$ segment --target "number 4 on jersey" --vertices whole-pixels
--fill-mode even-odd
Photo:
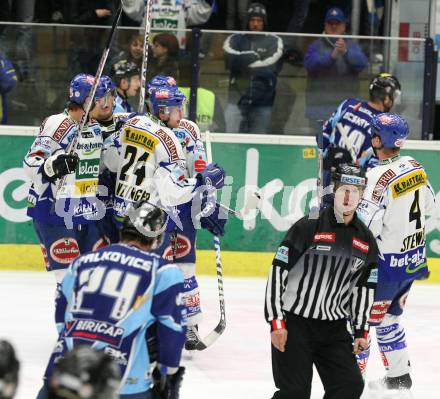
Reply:
[[[419,202],[419,190],[414,191],[414,200],[411,206],[409,216],[409,221],[411,222],[415,220],[416,220],[416,229],[420,229],[421,227],[421,212]]]

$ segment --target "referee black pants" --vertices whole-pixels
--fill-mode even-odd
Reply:
[[[292,315],[288,315],[286,319],[286,326],[288,335],[285,352],[280,352],[272,345],[272,367],[275,384],[279,390],[273,395],[273,399],[310,399],[313,370],[313,365],[315,365],[323,384],[325,391],[324,399],[359,399],[363,391],[364,383],[353,352],[352,339],[347,330],[346,320],[330,321],[315,320]]]

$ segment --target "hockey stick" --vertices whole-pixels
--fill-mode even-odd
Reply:
[[[121,2],[114,19],[112,25],[105,47],[100,60],[91,90],[86,100],[83,114],[80,121],[79,127],[74,138],[70,144],[69,155],[73,154],[75,151],[78,139],[87,121],[88,117],[99,82],[106,62],[118,23],[122,13],[122,0]],[[61,179],[60,177],[55,193],[54,198],[56,198],[59,191],[64,185],[67,175],[64,175]]]
[[[139,113],[142,113],[144,109],[146,86],[146,77],[148,57],[148,44],[151,27],[151,17],[152,13],[151,10],[152,4],[152,0],[147,0],[145,7],[145,17],[146,23],[145,21],[144,40],[144,48],[142,64],[141,69],[141,82],[139,99],[138,110]]]
[[[196,350],[204,350],[215,342],[224,331],[226,327],[225,306],[223,286],[223,279],[222,266],[221,253],[220,240],[218,236],[214,236],[214,242],[216,261],[216,266],[218,289],[219,302],[220,314],[220,320],[216,327],[205,338],[198,340],[195,346]],[[212,163],[212,153],[210,137],[209,131],[207,131],[205,136],[205,140],[207,152],[207,157],[208,163]]]

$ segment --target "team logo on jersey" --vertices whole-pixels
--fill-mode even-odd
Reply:
[[[178,151],[176,146],[173,140],[170,135],[160,128],[159,130],[155,132],[155,136],[156,134],[162,141],[169,155],[172,162],[176,162],[179,158]]]
[[[371,270],[369,277],[367,281],[369,283],[377,283],[378,281],[378,269],[376,268]]]
[[[280,246],[277,251],[276,256],[275,254],[275,259],[285,263],[288,263],[288,257],[289,251],[288,247],[284,246]]]
[[[95,196],[98,192],[98,180],[83,180],[79,181],[75,181],[75,193],[72,195],[76,197],[91,196]]]
[[[72,324],[66,334],[66,337],[76,338],[94,341],[99,341],[107,343],[115,347],[120,347],[124,333],[124,328],[114,325],[104,321],[91,320],[87,319],[76,319]]]
[[[68,264],[72,262],[75,258],[79,256],[80,253],[78,245],[76,240],[72,238],[63,238],[56,241],[51,245],[50,250],[50,256],[57,262],[63,264]]]
[[[384,190],[387,186],[389,181],[396,176],[395,172],[393,170],[389,169],[383,173],[380,177],[375,186],[373,190],[372,196],[372,200],[378,202],[380,202],[380,200],[383,194]]]
[[[182,235],[178,234],[177,233],[177,237],[175,245],[176,246],[175,251],[175,255],[176,259],[182,258],[188,255],[190,252],[192,248],[190,240],[186,237]],[[166,260],[171,261],[173,260],[173,247],[172,242],[165,250],[163,256]]]
[[[147,151],[151,153],[154,153],[156,147],[159,142],[159,140],[147,132],[137,129],[131,128],[129,127],[124,130],[125,133],[123,139],[124,143],[131,144],[142,147]]]
[[[179,124],[179,128],[185,129],[192,137],[195,142],[198,138],[199,140],[199,135],[195,128],[191,122],[185,120],[181,120]]]
[[[99,164],[100,160],[98,159],[94,159],[86,160],[88,159],[84,160],[80,160],[76,169],[76,178],[79,179],[90,179],[95,178],[99,176]]]
[[[127,366],[128,362],[127,356],[128,354],[124,352],[122,352],[111,347],[108,346],[104,348],[104,352],[110,356],[118,365],[123,366]]]
[[[364,253],[368,253],[369,249],[369,244],[353,236],[352,243],[353,248],[357,249]]]
[[[424,170],[418,170],[403,176],[394,182],[391,186],[392,190],[393,199],[399,197],[413,191],[423,186],[426,186],[427,182],[427,176]]]
[[[314,235],[314,242],[332,242],[332,243],[336,241],[336,233],[334,232],[319,232]]]
[[[62,121],[62,122],[58,127],[53,135],[53,139],[58,142],[60,142],[65,135],[71,128],[74,124],[74,122],[68,118],[67,118]]]

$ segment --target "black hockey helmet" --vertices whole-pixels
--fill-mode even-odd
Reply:
[[[133,76],[140,75],[139,67],[133,62],[123,59],[114,64],[111,69],[111,77],[118,85],[121,80],[125,78],[127,79]]]
[[[18,383],[19,365],[20,367],[19,361],[17,360],[13,346],[6,340],[0,340],[0,399],[8,399],[12,398],[15,394]]]
[[[340,164],[332,174],[332,182],[334,185],[335,191],[338,185],[354,185],[364,189],[366,187],[367,181],[364,170],[358,166],[353,164]]]
[[[146,245],[152,245],[152,248],[156,248],[160,246],[163,240],[163,234],[165,230],[167,219],[166,213],[161,209],[145,201],[140,203],[132,205],[128,210],[121,229],[121,239],[135,239]]]
[[[75,347],[75,348],[66,354],[55,366],[49,381],[49,399],[114,399],[119,398],[120,373],[117,365],[109,355],[85,345]]]
[[[251,3],[247,11],[247,15],[248,21],[249,23],[250,18],[253,17],[261,17],[263,20],[264,26],[267,26],[267,13],[266,8],[263,4],[256,2],[255,3]]]
[[[369,94],[372,99],[378,99],[383,101],[387,95],[391,97],[395,103],[399,102],[401,94],[401,87],[400,83],[396,77],[388,73],[380,73],[373,78],[370,83],[369,88]]]

